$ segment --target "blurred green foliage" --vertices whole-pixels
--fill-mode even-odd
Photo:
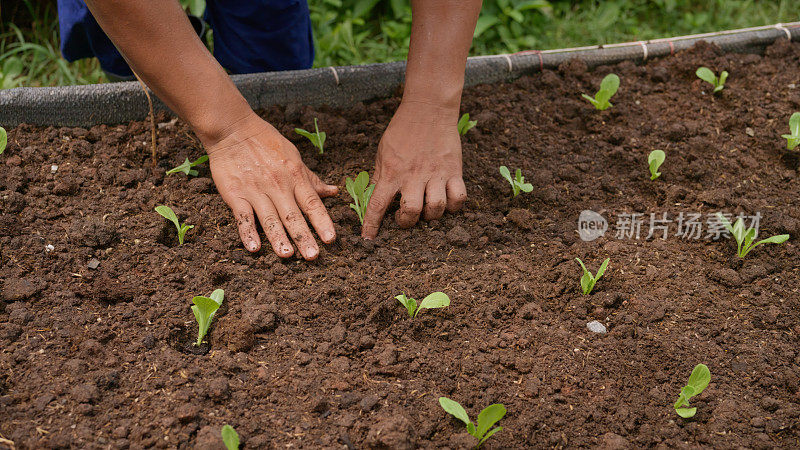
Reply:
[[[682,35],[800,20],[798,0],[557,0],[484,0],[471,53],[477,55],[515,52],[527,49],[549,49]],[[410,0],[309,0],[316,50],[315,66],[360,64],[401,60],[406,58],[411,28]],[[54,2],[45,0],[23,0],[0,12],[0,88],[104,82],[105,77],[95,59],[68,63],[61,58],[58,49],[58,30]],[[199,16],[205,7],[205,0],[180,0],[185,9]]]

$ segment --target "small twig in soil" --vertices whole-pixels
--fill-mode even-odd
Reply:
[[[151,125],[151,142],[152,146],[151,155],[151,163],[154,168],[157,166],[157,153],[156,132],[156,128],[154,114],[154,109],[152,100],[148,90],[146,86],[140,77],[134,71],[134,74],[145,94],[148,102]]]

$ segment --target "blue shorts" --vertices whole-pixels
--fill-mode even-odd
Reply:
[[[214,40],[214,55],[223,67],[234,73],[250,73],[311,68],[314,57],[313,38],[307,0],[207,0],[205,19],[212,27]],[[73,61],[90,57],[97,57],[103,70],[119,77],[127,77],[132,75],[130,68],[92,16],[83,0],[58,0],[58,8],[62,54],[66,60]]]

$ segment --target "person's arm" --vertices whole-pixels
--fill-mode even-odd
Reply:
[[[319,197],[337,195],[337,187],[323,184],[302,162],[296,148],[273,127],[255,114],[223,69],[200,41],[177,0],[86,0],[89,9],[133,69],[144,81],[176,114],[189,123],[209,153],[212,174],[218,190],[235,215],[243,244],[251,253],[260,249],[261,242],[255,226],[254,209],[275,252],[283,258],[293,255],[292,240],[306,259],[314,259],[320,252],[303,216],[304,212],[322,240],[327,243],[335,239],[334,227]]]
[[[366,238],[375,238],[387,208],[397,193],[401,193],[400,208],[395,216],[400,227],[412,227],[422,213],[425,220],[439,219],[446,210],[455,211],[462,207],[467,195],[462,176],[461,146],[457,125],[466,61],[481,6],[481,0],[412,0],[413,20],[404,91],[401,103],[379,144],[374,178],[376,186],[367,208],[362,234]]]

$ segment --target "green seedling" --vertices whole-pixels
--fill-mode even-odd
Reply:
[[[580,265],[583,271],[583,274],[580,280],[581,285],[583,294],[586,295],[590,294],[594,287],[597,281],[602,277],[605,272],[610,261],[610,258],[606,258],[601,265],[596,274],[597,275],[592,275],[586,268],[583,262],[579,258],[575,258]]]
[[[612,106],[613,106],[609,101],[612,96],[617,92],[620,84],[620,80],[618,76],[612,73],[605,76],[601,83],[600,89],[594,97],[582,93],[582,97],[589,101],[598,110],[605,110]]]
[[[654,150],[649,154],[648,159],[649,168],[651,175],[651,180],[657,179],[662,173],[657,171],[663,163],[665,159],[665,152],[661,150]]]
[[[467,432],[479,441],[476,448],[481,446],[489,437],[503,429],[502,427],[497,427],[489,431],[492,426],[504,417],[506,413],[506,409],[504,405],[500,404],[493,404],[487,407],[480,412],[477,419],[477,426],[471,422],[464,408],[457,402],[445,397],[440,397],[439,402],[442,408],[447,412],[463,422],[466,426]]]
[[[800,145],[800,112],[796,112],[791,115],[789,121],[790,134],[783,135],[781,136],[787,140],[787,150],[793,150]],[[2,153],[3,142],[2,137],[2,133],[0,133],[0,153]]]
[[[415,318],[422,309],[429,309],[442,308],[450,305],[450,300],[448,296],[442,292],[434,292],[423,299],[418,305],[415,299],[408,297],[404,294],[399,295],[395,297],[408,311],[410,317]]]
[[[4,152],[7,145],[7,134],[6,130],[2,127],[0,127],[0,155]]]
[[[189,176],[198,176],[198,171],[193,169],[194,167],[204,163],[208,161],[209,157],[206,155],[204,155],[192,162],[186,157],[185,162],[174,168],[167,171],[166,174],[168,175],[176,173],[181,172]]]
[[[195,345],[199,346],[206,335],[210,326],[212,320],[216,312],[222,304],[224,297],[224,291],[221,289],[216,289],[209,297],[201,296],[196,296],[191,300],[194,304],[191,308],[198,324],[198,338]]]
[[[533,186],[529,183],[525,183],[522,174],[521,169],[517,169],[514,178],[512,178],[509,169],[505,166],[500,166],[499,170],[502,176],[511,184],[512,190],[512,198],[519,196],[520,192],[524,192],[528,193],[533,190]]]
[[[188,230],[194,228],[194,225],[180,224],[179,220],[177,216],[173,210],[169,206],[160,205],[155,208],[155,211],[165,218],[169,220],[174,223],[178,232],[179,245],[183,245],[184,241],[184,236]]]
[[[300,135],[305,137],[311,142],[313,146],[319,149],[319,154],[324,154],[324,145],[326,138],[326,133],[319,131],[317,122],[317,118],[314,118],[315,132],[310,132],[300,128],[295,128],[295,132]]]
[[[712,70],[706,67],[701,67],[697,69],[696,74],[698,78],[709,83],[714,86],[713,93],[715,94],[723,90],[726,80],[729,75],[727,71],[722,71],[719,77],[716,76]]]
[[[222,439],[225,446],[227,450],[239,450],[240,440],[237,432],[231,426],[226,424],[222,427],[221,432]]]
[[[740,216],[732,226],[726,217],[720,213],[717,213],[719,220],[735,239],[737,243],[737,257],[743,258],[753,249],[758,245],[770,243],[773,244],[780,244],[785,242],[791,237],[787,234],[773,236],[753,243],[756,236],[756,232],[755,228],[751,228],[745,229],[744,222]]]
[[[349,205],[357,214],[361,224],[363,225],[366,209],[374,189],[376,185],[369,185],[369,174],[365,171],[361,171],[354,180],[348,177],[346,179],[346,189],[355,202]]]
[[[674,406],[676,413],[683,418],[692,418],[696,413],[697,408],[693,407],[689,408],[683,408],[689,406],[689,401],[692,397],[700,394],[709,384],[711,377],[710,372],[707,366],[703,364],[699,364],[694,367],[686,386],[681,389],[680,395]]]
[[[457,124],[458,133],[463,136],[471,129],[477,125],[477,121],[469,121],[470,117],[468,113],[462,115]]]

